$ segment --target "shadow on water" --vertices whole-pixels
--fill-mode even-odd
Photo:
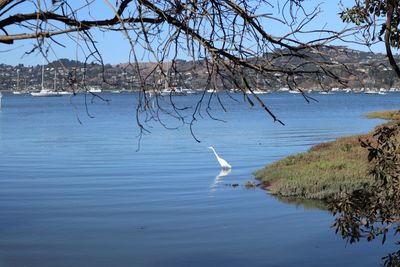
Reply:
[[[399,206],[400,200],[399,185],[384,185],[376,183],[376,185],[360,189],[348,194],[337,200],[330,206],[330,210],[335,218],[333,226],[337,234],[341,236],[348,244],[354,244],[366,239],[369,242],[375,240],[384,244],[389,236],[389,242],[393,242],[399,247],[400,241],[394,237],[400,232],[400,213]],[[387,267],[400,266],[400,250],[397,246],[397,251],[392,252],[383,257],[383,266]]]
[[[220,178],[227,176],[231,173],[231,169],[221,169],[221,170],[217,176],[214,179],[211,185],[210,186],[210,192],[215,192],[218,186],[218,184],[223,180]]]
[[[398,191],[398,186],[388,188],[387,186],[377,185],[377,186],[356,190],[352,193],[344,195],[342,198],[329,201],[313,200],[301,198],[271,195],[280,202],[309,210],[317,209],[331,213],[333,217],[332,225],[332,229],[345,240],[346,244],[354,244],[364,240],[370,242],[379,238],[383,246],[386,241],[389,233],[394,236],[400,232],[400,226],[399,222],[400,214],[399,206],[400,200],[400,194]],[[386,267],[396,267],[400,266],[400,248],[396,251],[388,253],[382,257],[382,265]],[[390,238],[390,242],[394,241],[395,246],[399,246],[400,242],[394,238]]]
[[[272,196],[281,202],[286,204],[290,204],[295,206],[298,208],[303,208],[306,210],[312,210],[319,209],[317,210],[329,211],[329,204],[321,200],[306,199],[293,197],[286,197],[274,195]]]

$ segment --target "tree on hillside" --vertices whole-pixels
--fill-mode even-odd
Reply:
[[[143,134],[147,131],[146,122],[154,120],[163,124],[160,114],[172,116],[191,126],[201,115],[201,110],[205,110],[210,117],[214,118],[210,108],[211,99],[215,98],[224,111],[224,104],[219,97],[220,91],[236,88],[242,92],[245,100],[252,106],[259,105],[276,121],[283,124],[260,98],[254,93],[262,80],[263,88],[277,80],[292,90],[299,90],[308,102],[311,98],[302,92],[302,86],[298,84],[299,79],[316,79],[323,88],[326,80],[345,85],[346,80],[341,78],[337,73],[350,70],[330,57],[323,48],[327,46],[333,41],[346,39],[353,29],[347,29],[339,32],[327,30],[320,26],[313,28],[313,22],[321,11],[318,5],[306,9],[302,0],[271,1],[267,0],[247,1],[214,0],[210,1],[196,0],[179,1],[175,0],[159,1],[155,0],[79,1],[55,0],[50,1],[38,0],[0,0],[0,43],[11,45],[25,39],[35,40],[35,44],[28,53],[40,53],[45,57],[59,47],[66,46],[66,40],[72,41],[85,56],[83,62],[105,64],[96,37],[100,33],[119,32],[130,47],[126,69],[139,82],[140,94],[137,109],[137,122]],[[179,67],[179,60],[183,57],[204,65],[207,83],[204,89],[213,91],[211,95],[202,94],[192,106],[192,115],[188,121],[181,114],[182,107],[177,106],[172,97],[161,97],[158,93],[161,86],[176,86],[176,80],[183,80],[183,71]],[[69,74],[69,83],[72,89],[85,86],[85,82],[73,73]],[[166,103],[173,109],[164,109],[160,102]],[[196,71],[195,63],[185,71]],[[143,66],[143,54],[149,63]],[[107,79],[103,76],[104,82],[113,83]]]
[[[400,45],[400,35],[399,31],[400,17],[400,2],[397,0],[368,0],[364,1],[355,1],[354,6],[348,7],[341,12],[341,17],[344,22],[353,23],[358,26],[361,26],[362,31],[359,32],[366,45],[371,45],[378,41],[384,42],[387,56],[390,64],[399,78],[400,78],[400,69],[393,55],[393,49],[399,49]]]

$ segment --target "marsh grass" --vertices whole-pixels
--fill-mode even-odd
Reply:
[[[339,138],[334,141],[320,144],[313,146],[308,152],[289,156],[263,168],[255,173],[255,178],[262,182],[262,186],[272,194],[285,197],[294,197],[308,199],[315,199],[326,200],[339,197],[344,192],[351,192],[364,186],[374,184],[374,178],[368,174],[368,161],[367,157],[368,151],[360,146],[360,139],[368,139],[373,140],[373,132],[365,135],[361,135]],[[400,111],[384,111],[382,112],[375,112],[367,114],[368,118],[377,118],[393,120],[400,120]]]
[[[335,197],[342,191],[348,191],[356,189],[373,182],[373,178],[367,175],[367,170],[368,164],[366,151],[360,147],[358,136],[340,138],[332,142],[320,144],[311,148],[308,152],[290,156],[274,163],[255,173],[255,177],[260,180],[267,189],[273,194],[288,197],[298,197],[310,199],[326,199]]]
[[[372,112],[367,114],[367,117],[371,119],[376,119],[374,118],[381,119],[397,121],[400,120],[400,110],[390,110],[388,111],[382,111]]]

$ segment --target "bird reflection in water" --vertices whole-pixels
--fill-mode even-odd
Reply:
[[[217,188],[219,183],[220,183],[222,179],[221,178],[228,175],[231,171],[231,169],[221,169],[220,173],[217,175],[210,186],[210,192],[215,192]]]

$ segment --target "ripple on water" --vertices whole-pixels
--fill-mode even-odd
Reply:
[[[362,114],[369,110],[397,108],[400,96],[396,94],[383,98],[347,94],[319,97],[320,103],[306,104],[299,98],[281,94],[263,95],[274,112],[285,122],[286,126],[274,125],[259,108],[250,109],[245,105],[230,106],[228,113],[217,113],[227,124],[209,120],[199,121],[194,130],[203,143],[197,144],[187,130],[170,131],[157,126],[151,128],[152,134],[144,136],[140,152],[135,152],[138,144],[131,106],[134,98],[133,94],[107,95],[112,100],[108,106],[99,102],[89,106],[96,119],[90,119],[84,115],[83,97],[74,98],[84,124],[78,124],[74,113],[66,98],[36,98],[5,95],[0,120],[0,266],[133,266],[285,266],[376,266],[391,248],[373,244],[363,244],[347,247],[331,230],[332,218],[327,212],[285,204],[259,190],[246,190],[242,185],[253,178],[252,173],[266,164],[291,154],[306,151],[311,145],[345,135],[368,131],[380,121],[363,119]],[[229,174],[219,177],[220,168],[211,151],[206,148],[212,144],[219,154],[234,166]],[[186,105],[194,99],[190,97],[177,98],[177,104]],[[238,187],[225,186],[236,183]]]

